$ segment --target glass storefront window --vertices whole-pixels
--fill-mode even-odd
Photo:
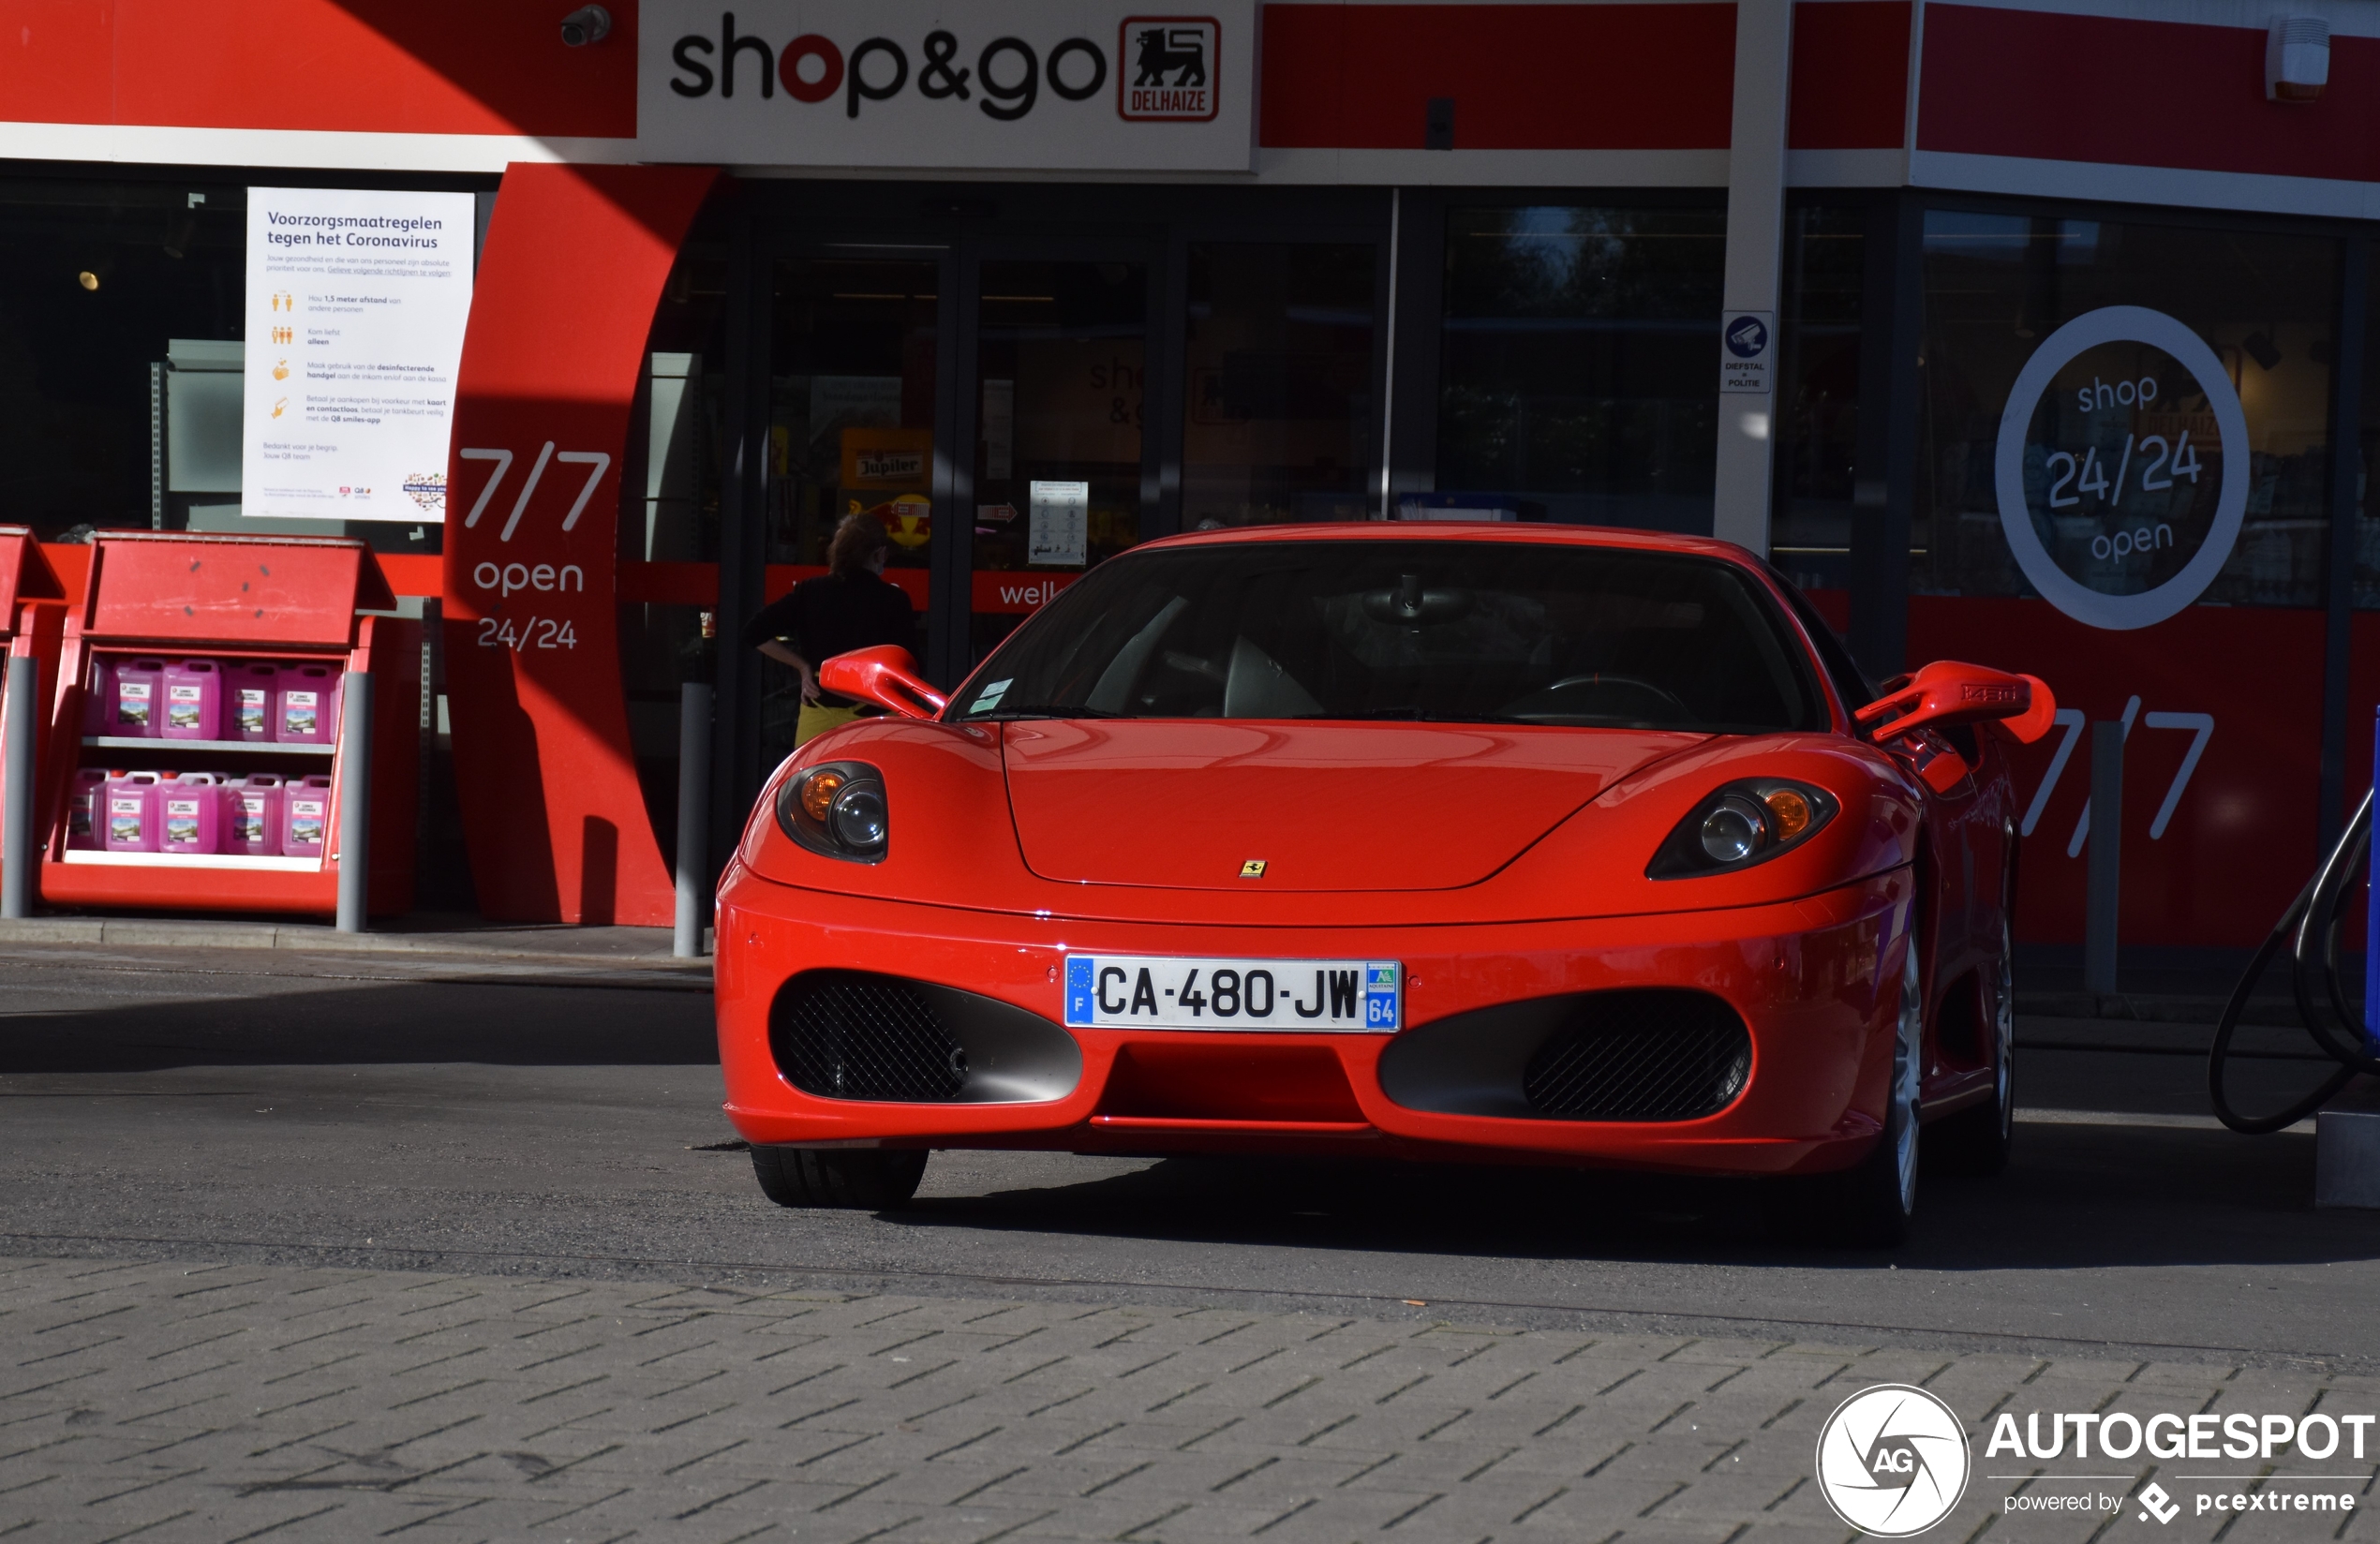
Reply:
[[[2328,445],[2339,248],[2335,241],[2282,233],[1938,209],[1926,215],[1920,468],[1912,536],[1912,593],[2020,596],[2038,592],[2002,527],[1998,460],[2003,413],[2028,367],[2060,327],[2092,315],[2099,341],[2042,357],[2021,447],[2021,488],[2039,557],[2086,591],[2108,599],[2145,595],[2175,578],[2207,542],[2230,535],[2220,515],[2226,455],[2246,456],[2245,503],[2226,558],[2201,600],[2237,605],[2320,607],[2328,526]],[[2246,442],[2234,447],[2223,427],[2236,402]]]
[[[658,305],[647,346],[644,375],[632,415],[621,483],[620,558],[626,561],[717,561],[727,446],[726,307],[729,262],[727,249],[713,232],[699,228],[675,263]]]
[[[51,540],[80,527],[349,535],[387,552],[431,556],[441,550],[441,526],[400,520],[259,520],[241,512],[247,188],[213,183],[24,179],[0,183],[0,492],[9,518]]]
[[[1805,589],[1848,589],[1858,422],[1867,211],[1855,208],[1798,207],[1788,211],[1780,317],[1771,556],[1776,565]]]
[[[846,512],[871,512],[885,523],[894,544],[888,567],[926,568],[936,398],[936,331],[942,265],[938,260],[840,256],[785,260],[775,264],[772,302],[770,420],[767,456],[768,563],[823,567],[834,527]]]
[[[1040,594],[1139,541],[1143,474],[1149,267],[1138,261],[1005,260],[982,262],[978,303],[974,567],[977,573],[1020,575],[1006,586]],[[972,607],[974,658],[980,659],[1038,603],[1008,601],[996,578]],[[1020,576],[1028,570],[1049,576],[1041,587]]]
[[[2380,296],[2380,245],[2375,245],[2370,258],[2366,284],[2366,323],[2358,433],[2360,467],[2356,493],[2357,514],[2355,564],[2352,586],[2352,607],[2358,610],[2380,610],[2380,509],[2375,509],[2372,493],[2373,468],[2380,466],[2380,308],[2374,305],[2373,296]]]
[[[772,271],[769,415],[766,469],[767,564],[823,572],[834,527],[846,513],[866,512],[884,522],[892,543],[885,575],[908,587],[922,616],[932,511],[930,491],[936,405],[936,347],[942,264],[938,260],[837,255],[780,260]],[[800,705],[798,676],[788,666],[762,658],[761,765],[773,765],[792,750]],[[924,628],[915,651],[924,657]]]
[[[725,448],[728,251],[716,226],[705,221],[680,252],[656,308],[622,467],[617,557],[624,562],[717,562]],[[710,678],[713,643],[703,636],[702,616],[710,605],[627,602],[618,606],[620,675],[640,788],[666,862],[675,860],[681,682]]]
[[[0,423],[0,483],[9,520],[29,525],[47,540],[79,525],[147,529],[169,500],[178,526],[195,506],[209,511],[239,505],[241,388],[245,223],[245,188],[77,181],[11,183],[0,187],[0,388],[7,397]],[[152,487],[152,397],[171,391],[184,410],[185,428],[216,431],[188,436],[179,464],[160,467],[162,485]]]
[[[1369,513],[1366,469],[1377,466],[1372,435],[1376,260],[1372,245],[1347,244],[1201,243],[1188,246],[1186,352],[1182,484],[1183,528],[1363,518]]]
[[[1455,207],[1448,216],[1436,476],[1435,502],[1449,507],[1501,509],[1517,517],[1704,532],[1710,529],[1717,433],[1718,326],[1721,306],[1725,215],[1720,207]]]

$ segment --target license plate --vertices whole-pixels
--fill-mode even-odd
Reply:
[[[1065,1023],[1089,1028],[1159,1028],[1216,1031],[1395,1032],[1402,1024],[1402,972],[1397,961],[1313,960],[1070,956],[1066,959]]]

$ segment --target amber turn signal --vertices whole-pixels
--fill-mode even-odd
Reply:
[[[800,791],[800,801],[804,811],[813,821],[825,824],[836,796],[847,780],[842,774],[830,770],[823,770],[813,774],[804,781]]]
[[[1813,814],[1808,798],[1792,787],[1776,787],[1765,793],[1762,797],[1774,824],[1775,839],[1780,843],[1792,840],[1803,834],[1810,825]]]
[[[1714,791],[1673,828],[1645,870],[1648,878],[1663,880],[1737,870],[1778,855],[1824,827],[1839,810],[1836,797],[1815,785],[1778,779],[1761,778],[1735,781]]]

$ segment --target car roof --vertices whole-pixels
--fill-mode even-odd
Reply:
[[[1526,544],[1552,544],[1668,552],[1711,557],[1757,568],[1759,557],[1739,544],[1712,538],[1629,528],[1535,522],[1365,520],[1361,521],[1225,527],[1184,533],[1143,543],[1132,550],[1300,541],[1375,542],[1420,539]]]

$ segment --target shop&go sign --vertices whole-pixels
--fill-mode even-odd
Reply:
[[[2077,317],[2046,338],[2019,372],[2004,409],[1997,444],[1995,479],[2000,516],[2012,554],[2032,586],[2061,612],[2090,626],[2115,631],[2163,622],[2194,601],[2212,584],[2237,544],[2250,495],[2250,442],[2240,398],[2216,353],[2197,334],[2171,316],[2139,306],[2110,306]]]
[[[776,0],[731,4],[657,0],[639,15],[639,141],[646,158],[852,168],[1247,171],[1253,151],[1254,5],[1245,0],[1175,14],[1102,0],[1027,0],[959,7],[926,0]]]

